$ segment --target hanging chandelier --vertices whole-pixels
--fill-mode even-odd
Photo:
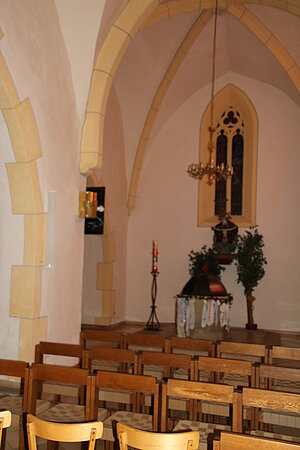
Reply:
[[[210,121],[210,125],[208,129],[209,133],[209,140],[208,144],[209,160],[205,165],[201,162],[198,164],[193,163],[188,166],[187,172],[193,179],[201,180],[206,174],[208,178],[207,182],[210,186],[215,180],[225,180],[233,175],[233,170],[232,166],[227,166],[222,162],[221,164],[215,165],[213,157],[214,152],[216,148],[213,140],[213,136],[215,129],[213,125],[214,115],[214,106],[215,74],[216,50],[217,21],[218,11],[218,0],[216,0],[215,6],[214,23],[213,48],[212,71],[211,98]]]

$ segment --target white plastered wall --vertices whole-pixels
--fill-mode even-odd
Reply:
[[[151,245],[153,238],[159,241],[159,266],[157,311],[160,322],[174,321],[174,296],[179,293],[188,279],[188,254],[193,248],[196,252],[205,244],[212,245],[212,230],[197,228],[197,182],[186,175],[187,165],[198,160],[198,134],[200,119],[209,98],[209,86],[190,98],[170,117],[151,143],[142,173],[138,201],[129,221],[127,314],[127,320],[147,320],[151,301]],[[249,96],[257,111],[259,122],[257,211],[257,222],[265,240],[265,253],[268,260],[266,275],[254,293],[256,297],[254,317],[260,328],[299,330],[299,303],[294,293],[299,291],[299,278],[297,273],[299,264],[299,227],[300,221],[298,204],[299,182],[297,171],[299,164],[299,154],[296,143],[300,140],[299,122],[300,108],[282,92],[266,84],[233,73],[229,73],[217,80],[216,89],[220,89],[228,83],[234,83]],[[226,289],[233,294],[232,325],[243,326],[246,322],[246,309],[242,286],[236,284],[236,268],[230,265],[222,276]],[[171,89],[167,96],[174,94]]]

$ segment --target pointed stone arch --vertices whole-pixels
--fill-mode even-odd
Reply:
[[[36,159],[42,157],[42,152],[37,125],[29,98],[21,102],[14,83],[2,53],[0,51],[0,107],[3,113],[9,133],[15,157],[15,162],[6,164],[12,205],[13,214],[23,214],[25,223],[24,252],[24,263],[20,266],[12,266],[11,279],[10,316],[20,318],[19,348],[18,357],[23,360],[34,361],[34,348],[36,343],[46,338],[47,318],[40,316],[42,268],[45,260],[47,214],[43,212],[42,196],[40,188],[38,171]],[[0,39],[4,35],[0,29]]]

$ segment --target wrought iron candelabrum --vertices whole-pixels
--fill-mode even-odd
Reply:
[[[157,271],[152,271],[151,274],[153,278],[152,282],[151,295],[152,300],[151,307],[151,313],[146,325],[145,329],[153,331],[159,331],[160,329],[160,325],[156,312],[156,307],[157,287],[157,277],[160,273]]]

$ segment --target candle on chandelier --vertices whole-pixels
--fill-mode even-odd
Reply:
[[[158,242],[157,240],[153,240],[152,247],[152,271],[153,273],[157,273],[158,272],[158,268],[157,264],[158,260]]]

